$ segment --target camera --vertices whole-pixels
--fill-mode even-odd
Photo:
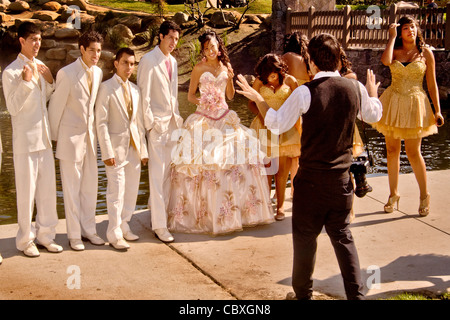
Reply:
[[[356,185],[355,191],[355,195],[360,198],[364,197],[367,193],[373,190],[371,186],[367,182],[366,178],[367,168],[371,165],[372,161],[371,160],[371,156],[368,156],[366,152],[364,152],[354,160],[350,167],[350,172],[353,173]]]

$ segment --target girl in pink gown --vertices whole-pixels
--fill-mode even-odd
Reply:
[[[188,96],[190,102],[197,104],[197,110],[187,118],[183,127],[178,132],[178,143],[172,154],[172,170],[171,178],[172,186],[169,199],[168,226],[170,231],[184,233],[222,234],[240,230],[244,227],[272,223],[274,218],[269,195],[269,189],[263,163],[265,156],[260,150],[258,139],[252,135],[250,130],[241,124],[236,112],[228,109],[226,98],[230,99],[234,98],[233,73],[223,42],[214,31],[207,31],[199,37],[204,58],[195,66],[192,72]],[[200,97],[196,96],[197,88],[200,92]]]

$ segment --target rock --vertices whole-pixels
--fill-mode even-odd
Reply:
[[[80,36],[80,32],[78,30],[70,28],[62,28],[64,29],[60,29],[56,30],[55,34],[55,38],[60,39],[73,38],[78,37]]]
[[[223,16],[220,11],[217,11],[212,14],[210,21],[211,24],[216,27],[225,27],[229,26],[234,23],[236,23],[240,19],[241,15],[239,12],[235,11],[223,11]]]
[[[407,2],[401,1],[396,3],[397,9],[412,9],[419,8],[419,6],[418,4],[411,2]]]
[[[118,24],[116,25],[110,29],[108,31],[106,38],[107,43],[108,43],[116,48],[124,44],[126,45],[130,45],[134,37],[132,31],[126,26],[122,24]]]
[[[22,12],[30,9],[30,5],[27,2],[23,1],[15,1],[17,2],[12,2],[8,7],[9,10],[15,12]]]
[[[2,12],[0,12],[0,23],[8,22],[12,20],[12,17],[11,16],[6,14]]]
[[[247,14],[245,17],[245,21],[242,23],[251,24],[260,24],[263,22],[257,17],[259,16],[255,15]]]
[[[87,3],[83,0],[69,0],[63,4],[67,4],[69,6],[74,6],[72,5],[79,7],[81,10],[86,11],[87,11]]]
[[[56,31],[56,27],[51,25],[43,25],[45,26],[41,29],[42,33],[42,38],[50,38],[54,37]]]
[[[7,10],[8,6],[4,4],[0,4],[0,12],[5,12]]]
[[[117,19],[117,24],[122,24],[128,27],[133,33],[133,34],[138,33],[141,29],[142,19],[136,16],[132,15],[127,15],[127,16],[120,18]]]
[[[173,16],[173,20],[177,25],[181,26],[183,24],[188,22],[189,20],[189,15],[183,12],[178,12]]]
[[[7,7],[12,3],[8,0],[0,0],[0,5],[5,5]]]
[[[57,46],[57,42],[55,40],[51,39],[43,39],[41,42],[41,49],[48,49],[53,48]]]
[[[48,59],[57,60],[65,60],[66,58],[66,53],[67,53],[65,48],[52,48],[46,51],[45,57]]]
[[[142,45],[146,43],[150,42],[151,38],[151,34],[149,31],[145,31],[135,35],[132,42],[135,45]]]
[[[52,11],[45,10],[35,11],[32,18],[34,19],[38,19],[42,21],[54,21],[61,16],[57,13]]]
[[[65,65],[63,61],[59,60],[45,60],[43,61],[50,70],[54,78],[56,78],[56,75],[59,70]]]
[[[42,5],[42,9],[56,12],[61,8],[61,4],[55,1],[49,1],[51,2],[46,2],[46,3]]]
[[[66,65],[71,63],[75,61],[77,58],[81,56],[81,54],[80,50],[71,50],[67,52],[66,59],[65,63]]]

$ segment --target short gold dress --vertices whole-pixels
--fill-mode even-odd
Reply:
[[[438,132],[433,111],[430,102],[422,85],[426,70],[426,64],[422,61],[415,61],[404,66],[401,62],[394,60],[390,67],[392,78],[392,83],[384,92],[380,97],[383,107],[383,113],[380,121],[372,125],[374,128],[385,136],[397,139],[415,139],[425,137]]]
[[[300,156],[300,136],[301,132],[297,129],[300,128],[300,118],[296,125],[286,132],[278,136],[271,133],[261,121],[258,115],[251,123],[250,128],[256,131],[257,136],[261,143],[262,150],[270,157],[279,157],[284,156],[293,158]],[[278,110],[293,91],[291,89],[288,85],[284,84],[275,92],[264,85],[260,88],[259,92],[271,109]]]

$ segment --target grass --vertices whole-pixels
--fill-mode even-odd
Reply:
[[[129,0],[91,0],[90,3],[116,9],[121,9],[128,10],[139,11],[147,13],[155,13],[152,5],[148,3],[144,2]],[[250,5],[250,9],[246,12],[250,14],[271,13],[272,11],[272,0],[257,0]],[[174,13],[185,10],[184,4],[175,4],[171,5],[167,4],[166,8],[168,13],[174,14]],[[206,0],[204,0],[199,2],[201,10],[206,12]],[[232,9],[242,13],[243,13],[246,7],[240,7]]]
[[[450,293],[445,293],[435,296],[431,296],[420,293],[403,292],[403,293],[397,295],[386,299],[387,300],[450,300]]]

